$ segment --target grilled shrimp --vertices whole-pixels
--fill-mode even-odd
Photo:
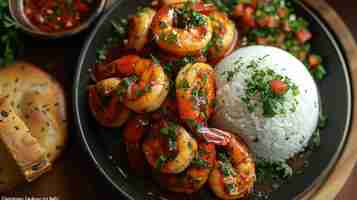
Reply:
[[[142,150],[141,145],[142,142],[146,132],[150,125],[149,120],[146,116],[142,115],[138,115],[127,121],[123,133],[124,138],[124,142],[126,146],[126,150],[128,155],[128,159],[129,167],[137,171],[142,171],[146,165],[145,158],[145,156]]]
[[[138,51],[142,50],[145,45],[148,41],[148,37],[152,21],[156,13],[156,11],[150,8],[146,7],[142,9],[132,18],[131,19],[129,25],[130,26],[128,36],[128,40],[127,47],[130,48],[135,49]]]
[[[118,77],[120,83],[115,86],[117,95],[123,104],[132,110],[138,113],[150,112],[158,109],[165,99],[168,93],[169,85],[169,81],[163,69],[160,65],[154,63],[153,60],[141,58],[135,55],[130,55],[119,58],[108,65],[111,70],[111,77]]]
[[[244,197],[248,195],[252,191],[256,179],[255,168],[255,163],[249,152],[247,147],[242,140],[221,130],[214,129],[210,131],[214,131],[217,134],[224,134],[229,140],[228,144],[222,147],[223,152],[218,153],[218,160],[215,165],[215,166],[210,175],[208,181],[210,187],[217,197],[224,199],[236,199]],[[231,135],[228,138],[227,135]]]
[[[197,191],[205,184],[208,179],[209,174],[211,171],[214,165],[216,157],[216,152],[214,144],[207,143],[203,141],[198,141],[198,151],[195,158],[192,161],[189,167],[183,172],[179,174],[160,174],[156,176],[156,179],[162,187],[164,187],[171,191],[176,192],[185,193],[189,194]]]
[[[225,56],[231,53],[234,49],[236,45],[238,38],[238,32],[233,21],[231,21],[227,15],[225,13],[217,11],[214,11],[209,14],[209,16],[212,22],[213,32],[213,34],[211,42],[211,46],[208,50],[208,56],[209,60],[213,63],[216,63]]]
[[[152,28],[156,42],[160,48],[166,51],[179,56],[191,55],[199,53],[199,51],[206,47],[210,40],[211,40],[213,31],[211,21],[208,17],[198,12],[194,11],[192,7],[193,3],[187,3],[183,4],[177,4],[169,6],[164,6],[158,10],[158,12],[154,18],[152,25]]]
[[[95,85],[89,86],[89,106],[91,111],[95,117],[98,122],[102,125],[108,127],[119,127],[123,125],[128,119],[130,114],[130,110],[119,102],[119,97],[117,97],[115,92],[115,88],[121,81],[115,78],[109,78],[111,79],[106,79],[99,82]]]
[[[174,123],[164,121],[160,121],[155,123],[150,131],[149,135],[145,139],[143,143],[143,150],[147,160],[150,165],[156,170],[162,173],[177,174],[182,172],[189,166],[195,155],[197,151],[197,143],[184,128]]]
[[[185,121],[193,131],[198,126],[206,126],[206,122],[210,117],[213,112],[214,101],[215,97],[215,84],[214,69],[210,65],[203,63],[196,63],[194,64],[188,64],[180,70],[177,76],[176,81],[176,98],[177,96],[178,107],[181,119]]]

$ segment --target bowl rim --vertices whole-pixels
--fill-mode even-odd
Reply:
[[[21,29],[25,32],[43,38],[55,39],[69,37],[77,34],[85,30],[91,26],[95,21],[103,12],[106,8],[108,3],[108,0],[98,0],[100,1],[97,7],[96,8],[86,21],[83,22],[78,26],[72,29],[67,30],[58,32],[44,32],[38,29],[36,30],[32,28],[38,28],[34,25],[32,25],[22,24],[26,22],[20,22],[23,20],[27,22],[28,20],[22,12],[24,19],[19,20],[19,18],[17,15],[15,10],[20,8],[13,3],[16,1],[22,2],[19,5],[21,9],[19,10],[23,10],[23,1],[25,0],[8,0],[8,3],[11,17],[12,17],[20,29]]]
[[[344,127],[343,136],[336,151],[330,161],[322,172],[312,182],[306,189],[298,194],[292,199],[301,199],[316,187],[320,187],[327,180],[343,151],[350,133],[352,117],[352,95],[351,76],[349,73],[350,68],[342,47],[333,29],[329,28],[328,23],[307,3],[303,1],[293,1],[300,6],[316,21],[326,34],[332,44],[338,52],[338,56],[341,61],[344,74],[346,78],[347,94],[347,111],[346,122]],[[73,93],[73,107],[75,124],[80,134],[80,142],[85,150],[89,155],[92,161],[103,176],[116,189],[129,200],[136,200],[113,180],[104,168],[99,163],[91,148],[88,145],[86,134],[83,128],[79,110],[79,89],[78,91],[81,73],[86,56],[91,43],[96,36],[99,30],[109,17],[121,4],[125,0],[117,0],[109,10],[104,13],[87,38],[82,49],[77,65],[77,67],[74,78]]]
[[[330,29],[326,22],[310,7],[305,2],[299,1],[294,1],[300,6],[307,11],[310,16],[317,22],[326,34],[329,39],[332,43],[336,50],[337,50],[338,56],[342,63],[342,67],[345,77],[347,77],[346,81],[347,91],[347,113],[345,126],[343,132],[343,136],[338,147],[331,160],[320,174],[311,184],[311,185],[295,197],[295,199],[301,199],[307,194],[312,191],[315,186],[319,187],[323,185],[323,184],[328,178],[342,153],[346,145],[346,142],[350,134],[350,130],[352,122],[352,92],[351,77],[349,71],[349,65],[346,57],[339,41],[338,42],[338,38],[332,29]]]

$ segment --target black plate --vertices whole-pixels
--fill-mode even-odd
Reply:
[[[293,177],[289,183],[284,185],[277,191],[272,194],[272,199],[288,199],[299,198],[314,185],[322,183],[335,163],[341,152],[345,143],[348,133],[351,111],[351,94],[349,72],[342,52],[333,34],[317,14],[305,5],[298,1],[294,2],[298,16],[302,16],[310,22],[310,28],[313,34],[312,46],[312,50],[322,56],[328,72],[327,78],[318,83],[320,91],[323,109],[328,116],[329,121],[328,125],[321,133],[321,147],[309,157],[310,164],[304,172],[304,174]],[[90,82],[90,77],[88,71],[95,63],[96,54],[96,50],[102,46],[106,38],[110,36],[112,29],[110,21],[135,13],[138,6],[144,5],[149,1],[129,0],[119,0],[111,10],[104,15],[97,25],[88,39],[80,58],[74,86],[74,104],[75,118],[82,143],[93,161],[100,171],[113,186],[125,196],[129,199],[137,200],[148,199],[158,199],[159,193],[169,199],[186,199],[179,195],[171,195],[161,190],[150,178],[138,176],[134,174],[127,173],[128,177],[123,176],[118,167],[119,166],[126,172],[126,155],[120,155],[122,145],[120,145],[119,136],[120,132],[113,130],[100,127],[91,116],[88,109],[86,88]],[[213,195],[207,188],[187,199],[213,199]]]

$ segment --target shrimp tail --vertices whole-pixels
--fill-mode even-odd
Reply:
[[[214,128],[200,127],[197,131],[205,140],[206,142],[211,143],[222,146],[224,146],[228,145],[230,141],[232,136],[228,133],[224,131]]]

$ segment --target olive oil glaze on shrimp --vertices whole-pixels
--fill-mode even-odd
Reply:
[[[115,78],[109,78],[99,82],[95,85],[89,86],[89,106],[91,111],[93,115],[96,119],[102,126],[109,127],[119,127],[123,125],[128,119],[130,114],[130,110],[126,107],[120,103],[119,98],[116,94],[114,86],[115,86],[120,82]]]
[[[167,96],[169,87],[169,81],[161,66],[148,59],[144,59],[134,55],[130,55],[119,58],[108,65],[111,70],[111,77],[117,77],[110,80],[117,80],[115,81],[110,81],[112,90],[116,90],[116,96],[113,98],[119,98],[119,101],[131,110],[138,113],[150,112],[159,108]],[[96,84],[103,84],[103,81]]]
[[[224,151],[218,153],[218,160],[216,163],[214,168],[209,177],[209,185],[212,190],[216,196],[222,199],[236,199],[244,197],[248,195],[253,189],[256,178],[255,169],[255,163],[252,157],[249,152],[247,147],[243,141],[234,135],[230,135],[228,144],[220,148]],[[225,137],[228,133],[224,133]],[[224,132],[219,130],[218,132]]]
[[[188,168],[184,169],[186,170],[179,174],[154,174],[154,177],[162,187],[164,187],[171,191],[189,194],[197,191],[202,188],[208,179],[210,173],[215,163],[216,155],[215,145],[211,143],[207,143],[201,140],[198,140],[198,150],[195,157],[191,162]]]
[[[202,138],[208,142],[223,145],[228,144],[227,137],[224,136],[224,131],[217,135],[216,129],[208,128],[208,122],[214,110],[215,90],[215,82],[214,69],[210,65],[203,63],[197,63],[193,64],[188,64],[179,71],[176,80],[176,96],[178,104],[178,108],[181,120],[185,122],[190,129],[197,137]]]
[[[149,134],[144,140],[142,147],[147,160],[152,167],[161,173],[168,174],[177,174],[183,172],[190,164],[196,154],[197,150],[197,143],[195,139],[181,126],[177,124],[172,122],[167,122],[162,120],[153,124]]]
[[[207,16],[193,10],[190,3],[186,4],[176,4],[168,6],[164,6],[159,9],[156,15],[153,20],[152,29],[154,36],[156,42],[160,48],[173,54],[180,56],[190,55],[197,54],[201,49],[205,48],[211,39],[213,31],[212,24],[210,20]],[[195,17],[191,16],[194,15]]]

